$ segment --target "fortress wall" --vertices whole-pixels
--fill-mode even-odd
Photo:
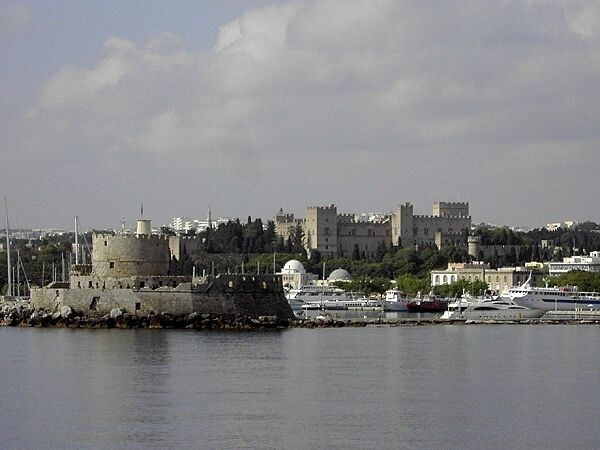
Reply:
[[[102,316],[109,313],[114,308],[121,308],[132,314],[145,315],[152,313],[169,313],[175,315],[184,315],[193,312],[223,315],[232,315],[257,317],[263,315],[291,318],[293,314],[283,292],[281,277],[270,275],[227,275],[215,277],[206,277],[200,284],[182,283],[175,289],[170,288],[118,289],[87,288],[83,289],[60,289],[44,288],[32,289],[31,301],[34,307],[56,311],[66,305],[87,315]]]

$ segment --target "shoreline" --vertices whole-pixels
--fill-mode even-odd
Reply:
[[[183,315],[174,315],[166,313],[160,313],[137,316],[117,308],[102,316],[91,316],[78,312],[67,306],[63,307],[60,311],[36,310],[28,303],[3,302],[0,306],[0,326],[26,328],[133,329],[172,329],[249,331],[267,329],[280,330],[294,328],[314,329],[321,328],[399,327],[444,325],[563,325],[600,324],[600,317],[589,318],[572,316],[559,318],[554,317],[517,320],[442,320],[438,318],[407,318],[389,319],[383,318],[337,319],[327,315],[313,318],[299,318],[291,319],[268,316],[249,317],[194,313]]]

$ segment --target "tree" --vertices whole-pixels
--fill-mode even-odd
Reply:
[[[407,273],[402,275],[396,279],[396,287],[405,293],[410,296],[415,296],[419,292],[425,293],[430,291],[430,283],[428,278],[421,278],[409,273]]]

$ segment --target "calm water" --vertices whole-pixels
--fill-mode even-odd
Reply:
[[[600,326],[496,326],[490,325],[304,330],[289,330],[281,332],[226,333],[167,330],[85,330],[0,328],[0,448],[287,448],[291,449],[436,448],[596,448],[600,447]]]

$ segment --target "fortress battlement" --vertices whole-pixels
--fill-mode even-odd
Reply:
[[[442,216],[430,215],[413,215],[414,219],[434,220],[461,219],[471,219],[471,216],[457,215],[446,215]]]
[[[446,206],[457,207],[468,207],[468,202],[434,202],[434,205]]]
[[[157,241],[168,240],[170,236],[163,234],[139,235],[130,233],[126,234],[107,233],[105,232],[99,233],[93,232],[93,239],[101,240],[103,239],[109,241],[109,240],[126,239],[137,239],[152,240]]]
[[[336,209],[336,208],[335,204],[331,204],[328,206],[309,206],[308,205],[307,210],[315,210],[320,211],[318,210],[325,211],[331,211]]]

